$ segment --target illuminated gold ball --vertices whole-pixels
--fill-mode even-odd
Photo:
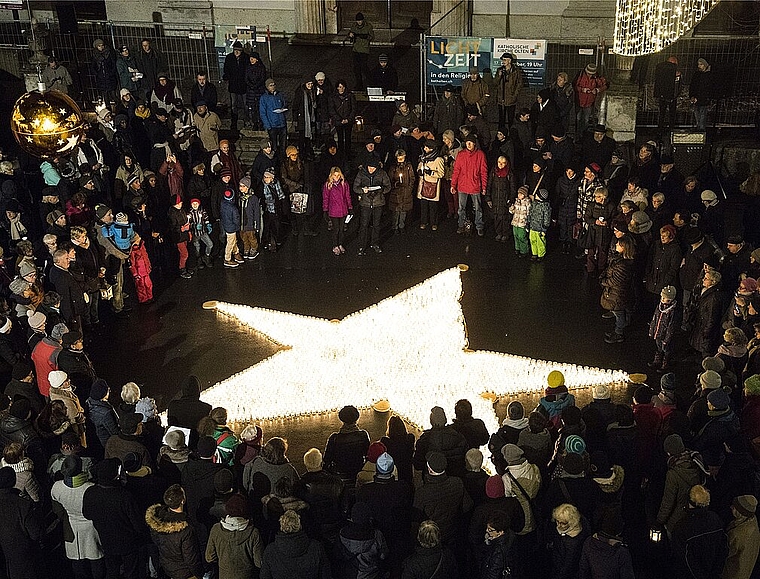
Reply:
[[[69,155],[80,143],[85,133],[83,115],[76,103],[68,95],[55,91],[47,91],[43,93],[32,91],[21,96],[16,102],[11,115],[11,129],[20,147],[33,156],[43,158]]]

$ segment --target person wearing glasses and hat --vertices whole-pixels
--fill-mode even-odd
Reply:
[[[119,53],[116,60],[116,66],[119,78],[120,85],[123,91],[125,89],[131,93],[137,94],[142,73],[139,72],[137,62],[131,55],[128,46],[122,45],[119,49]]]
[[[118,87],[118,75],[116,67],[116,58],[113,50],[105,44],[103,40],[99,38],[93,42],[92,64],[91,64],[95,79],[96,88],[100,96],[106,104],[117,101],[116,94]]]

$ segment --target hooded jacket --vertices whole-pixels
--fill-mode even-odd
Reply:
[[[227,517],[212,527],[205,553],[207,563],[219,562],[219,576],[228,579],[248,579],[256,575],[255,569],[260,569],[262,565],[263,546],[259,532],[250,521],[236,517]]]
[[[579,576],[584,578],[605,579],[634,579],[634,575],[630,553],[627,546],[618,539],[613,537],[607,537],[597,532],[585,541],[582,551],[579,569]]]
[[[371,175],[364,164],[359,170],[354,181],[353,188],[354,193],[359,197],[359,205],[365,207],[381,207],[385,205],[385,201],[386,195],[391,191],[391,185],[387,173],[378,167]],[[364,194],[363,187],[380,187],[379,189],[370,191]]]
[[[330,579],[331,575],[329,562],[323,547],[318,541],[311,539],[302,531],[289,534],[278,533],[273,543],[267,546],[264,552],[260,577],[264,579],[292,579],[296,576],[300,579]]]
[[[169,403],[167,412],[168,422],[168,426],[177,426],[191,429],[195,429],[201,418],[208,416],[212,408],[210,404],[203,402],[199,400],[201,390],[199,381],[197,377],[191,375],[186,380],[178,396]]]
[[[487,178],[488,174],[485,154],[477,147],[471,151],[466,148],[459,152],[454,163],[454,168],[451,182],[451,186],[455,191],[473,195],[477,195],[487,190]]]
[[[152,541],[158,548],[161,567],[167,575],[173,579],[188,579],[192,577],[203,577],[204,569],[201,559],[196,536],[184,513],[175,513],[165,506],[157,504],[148,508],[145,514],[145,521],[149,528]]]

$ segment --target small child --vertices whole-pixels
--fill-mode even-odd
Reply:
[[[144,243],[138,234],[135,234],[131,247],[130,258],[130,268],[135,284],[139,303],[144,304],[153,302],[153,295],[152,291],[153,287],[152,281],[150,275],[152,268],[150,260]]]
[[[123,211],[116,214],[114,223],[102,225],[102,230],[103,236],[112,239],[113,243],[122,251],[129,251],[132,244],[132,238],[134,235],[134,226],[129,222],[128,217]]]
[[[541,261],[546,253],[546,233],[550,224],[551,218],[551,209],[548,200],[549,195],[547,189],[539,189],[536,193],[534,198],[531,202],[528,225],[530,231],[529,235],[533,261]]]
[[[404,232],[407,213],[412,209],[414,185],[416,178],[414,167],[406,159],[406,152],[402,149],[398,149],[395,153],[396,163],[390,167],[389,176],[392,183],[392,188],[388,198],[389,208],[392,215],[392,228],[395,234],[399,234]],[[437,223],[434,222],[433,227],[437,230]]]
[[[212,229],[212,225],[205,210],[201,206],[201,201],[196,198],[190,200],[191,209],[188,215],[190,221],[192,234],[192,240],[198,259],[198,264],[199,268],[207,267],[212,268],[212,263],[211,253],[214,245],[210,235]],[[203,243],[205,250],[205,256],[201,251],[201,243]]]
[[[513,204],[509,208],[509,212],[514,215],[511,222],[512,228],[516,255],[523,257],[527,256],[529,252],[529,248],[527,228],[531,205],[531,201],[528,197],[528,188],[522,185],[518,190],[517,197]]]
[[[647,365],[658,370],[666,370],[669,362],[669,358],[672,352],[672,348],[671,341],[677,327],[677,317],[678,309],[676,306],[676,290],[674,286],[665,286],[661,291],[661,299],[654,313],[651,321],[649,325],[649,337],[655,340],[656,350],[654,360]]]

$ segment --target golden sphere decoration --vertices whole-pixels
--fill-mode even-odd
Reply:
[[[26,93],[19,98],[14,106],[11,117],[11,129],[20,147],[32,156],[47,159],[70,154],[78,146],[85,134],[83,114],[77,104],[68,95],[52,90],[43,92],[35,91]]]

